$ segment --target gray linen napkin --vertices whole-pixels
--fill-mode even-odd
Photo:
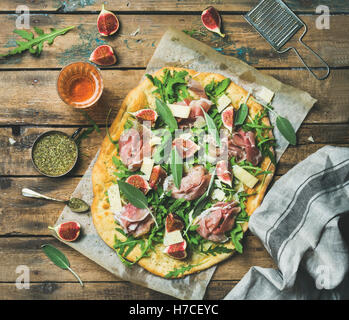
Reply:
[[[349,261],[348,248],[341,235],[338,228],[338,220],[341,214],[349,210],[349,148],[326,146],[321,149],[297,165],[285,175],[276,182],[266,196],[262,204],[251,216],[249,227],[252,232],[259,237],[278,266],[278,270],[268,268],[252,267],[239,283],[229,293],[224,299],[349,299],[349,277],[348,273]]]

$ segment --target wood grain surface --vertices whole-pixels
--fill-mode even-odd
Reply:
[[[108,1],[107,9],[115,11],[120,20],[121,28],[117,34],[107,38],[99,35],[96,26],[96,20],[103,1],[99,0],[76,1],[76,7],[63,0],[2,0],[0,7],[0,22],[2,29],[0,36],[0,53],[4,53],[15,45],[19,37],[13,33],[18,15],[15,11],[18,5],[27,5],[31,11],[30,24],[47,30],[51,27],[61,28],[73,25],[77,27],[65,35],[57,38],[52,46],[46,45],[40,58],[31,56],[28,52],[8,58],[0,58],[0,219],[0,299],[173,299],[168,296],[119,279],[77,252],[53,238],[48,226],[54,224],[62,209],[60,204],[39,200],[23,198],[20,191],[22,187],[29,187],[56,197],[67,198],[73,191],[96,153],[105,134],[105,121],[108,110],[112,108],[112,118],[117,112],[125,95],[138,83],[144,74],[148,62],[166,29],[172,25],[181,30],[192,31],[193,37],[207,44],[222,54],[236,57],[285,83],[307,91],[318,100],[297,133],[298,145],[289,148],[282,157],[276,171],[275,182],[298,163],[325,145],[349,146],[349,3],[345,1],[318,0],[314,1],[285,1],[309,27],[304,40],[331,65],[331,75],[324,81],[317,81],[306,71],[293,53],[279,55],[247,24],[242,15],[257,4],[259,0],[216,0],[212,1],[192,0],[130,0]],[[114,48],[119,62],[114,66],[102,68],[105,90],[99,104],[87,114],[101,127],[101,133],[94,132],[81,143],[79,162],[70,175],[59,179],[46,178],[37,173],[31,163],[31,146],[38,135],[53,128],[72,134],[80,125],[86,128],[90,125],[83,113],[63,104],[56,93],[56,80],[61,67],[73,61],[87,61],[93,49],[101,44],[109,44]],[[249,232],[245,240],[245,251],[243,255],[236,255],[219,265],[207,290],[205,299],[222,299],[238,282],[252,266],[276,268],[274,263],[260,241]],[[68,257],[74,270],[79,274],[86,285],[82,288],[71,274],[56,267],[46,258],[40,247],[47,242],[61,249]],[[224,31],[228,36],[223,39],[205,29],[200,22],[201,10],[212,4],[222,13]],[[31,286],[29,290],[18,290],[15,285],[17,265],[26,265],[30,267]],[[317,30],[315,22],[318,17],[315,11],[318,5],[328,5],[331,13],[330,29]],[[310,65],[319,66],[309,55],[305,55]],[[296,36],[290,43],[299,47]]]

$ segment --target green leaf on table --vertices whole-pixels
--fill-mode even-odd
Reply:
[[[56,29],[52,28],[50,33],[45,34],[44,31],[36,27],[34,29],[38,36],[35,38],[33,33],[25,30],[21,30],[17,29],[12,31],[27,41],[16,41],[17,47],[4,54],[0,54],[0,57],[4,57],[21,53],[24,51],[29,50],[30,53],[34,55],[40,55],[43,49],[44,41],[51,45],[56,37],[64,34],[70,30],[74,28],[74,26],[72,26],[62,29]]]
[[[178,129],[178,125],[176,120],[173,115],[171,111],[165,102],[161,101],[160,99],[156,98],[156,110],[164,122],[168,125],[170,129],[174,130]]]
[[[41,246],[42,249],[48,258],[57,266],[64,270],[69,270],[77,279],[81,285],[82,286],[84,285],[83,284],[81,280],[77,274],[70,268],[70,264],[68,258],[59,250],[53,246],[49,244],[46,244]]]
[[[276,119],[276,125],[277,127],[280,132],[289,143],[293,145],[296,145],[296,134],[292,125],[288,119],[280,116],[278,115]]]
[[[241,104],[238,110],[235,118],[234,123],[235,126],[242,125],[244,124],[245,120],[248,115],[249,110],[247,105],[244,103],[242,104]]]
[[[172,148],[171,157],[171,170],[174,182],[177,189],[180,189],[182,177],[183,175],[183,161],[176,147],[174,147]]]

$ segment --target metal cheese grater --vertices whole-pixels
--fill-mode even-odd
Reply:
[[[279,53],[284,53],[292,49],[293,49],[306,68],[313,76],[319,80],[322,80],[328,77],[330,70],[329,66],[321,57],[302,41],[303,38],[307,31],[307,27],[304,22],[295,15],[286,5],[282,0],[262,0],[258,5],[244,16],[246,20],[250,23],[263,38],[267,40],[272,47]],[[284,49],[280,49],[304,26],[304,33],[299,37],[299,42],[321,61],[326,67],[327,71],[326,75],[319,78],[305,62],[295,47],[288,47]]]

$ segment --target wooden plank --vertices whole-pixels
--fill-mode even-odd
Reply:
[[[0,175],[12,176],[35,175],[39,175],[32,165],[31,158],[31,147],[36,137],[42,133],[50,130],[50,128],[38,128],[24,128],[20,136],[13,136],[11,128],[0,128],[0,146],[7,157],[0,157]],[[298,132],[298,141],[297,152],[295,152],[294,147],[289,149],[281,160],[279,165],[278,174],[285,174],[285,166],[294,165],[299,162],[296,156],[305,157],[311,154],[315,150],[326,144],[340,144],[345,145],[349,144],[349,124],[339,124],[337,125],[303,125]],[[78,163],[69,176],[83,175],[94,156],[99,148],[104,136],[104,128],[101,134],[95,132],[91,134],[89,138],[84,140],[81,145],[81,154]],[[55,128],[72,135],[76,128]],[[315,144],[308,140],[311,136],[315,140]],[[10,138],[14,139],[15,143],[11,145]]]
[[[62,205],[43,200],[24,198],[21,194],[21,188],[26,187],[33,188],[34,190],[64,199],[70,196],[79,182],[80,178],[71,178],[71,177],[52,179],[44,177],[30,177],[26,178],[6,177],[0,177],[0,202],[2,206],[0,209],[0,235],[49,235],[50,231],[46,228],[50,225],[53,225],[59,216],[62,210]],[[324,146],[324,144],[313,144],[309,143],[298,147],[290,147],[285,153],[281,159],[276,172],[277,175],[275,179],[286,172],[308,156]],[[29,164],[25,162],[21,165],[18,159],[16,168],[30,168]],[[349,143],[342,145],[349,148]],[[12,201],[7,201],[10,196]],[[28,174],[25,171],[20,173]]]
[[[214,1],[200,0],[182,0],[178,1],[168,0],[162,0],[159,6],[159,0],[135,0],[131,1],[125,0],[123,1],[108,1],[106,8],[116,12],[143,11],[174,11],[178,12],[195,11],[201,11],[209,5],[213,5],[222,12],[235,12],[248,11],[258,4],[258,0],[237,0],[233,1],[225,0]],[[15,11],[18,5],[27,5],[33,11],[54,11],[59,10],[60,12],[69,11],[99,11],[104,0],[74,1],[77,5],[69,5],[68,1],[47,0],[2,0],[0,11]],[[296,11],[314,13],[317,6],[321,5],[325,5],[329,6],[331,13],[335,13],[340,12],[344,13],[349,12],[349,5],[344,1],[317,0],[313,1],[298,1],[286,0],[285,3],[287,3],[291,9]]]
[[[64,252],[68,258],[74,271],[78,273],[83,282],[100,281],[100,282],[117,281],[121,280],[103,268],[71,248],[51,237],[38,238],[32,237],[19,238],[15,237],[9,238],[0,238],[0,258],[2,262],[2,271],[0,274],[0,282],[15,282],[18,275],[15,270],[18,265],[27,265],[30,269],[30,281],[35,282],[45,281],[54,282],[72,282],[77,281],[71,273],[61,270],[57,267],[46,257],[41,248],[42,244],[51,244]],[[273,261],[257,237],[251,235],[246,237],[244,244],[244,252],[242,255],[238,254],[220,264],[213,276],[213,280],[237,280],[241,279],[251,266],[257,265],[262,267],[275,268]],[[114,259],[118,259],[116,255]]]
[[[119,63],[114,67],[145,67],[153,53],[161,37],[166,29],[171,26],[184,30],[200,30],[193,36],[227,55],[235,56],[256,67],[298,67],[302,65],[297,56],[292,52],[280,55],[274,51],[265,40],[260,37],[240,15],[228,15],[223,17],[227,37],[223,38],[206,30],[201,23],[200,14],[192,15],[120,15],[121,29],[115,36],[106,38],[99,35],[96,26],[96,15],[31,14],[31,27],[37,26],[47,30],[51,27],[60,28],[75,25],[76,29],[69,32],[65,35],[57,38],[52,46],[45,45],[44,51],[39,59],[27,53],[6,58],[0,60],[0,68],[58,68],[71,62],[81,60],[86,61],[95,47],[106,42],[115,48]],[[309,30],[304,40],[309,45],[316,51],[333,67],[349,66],[349,41],[346,30],[349,24],[349,16],[337,15],[331,17],[331,28],[327,30],[318,30],[315,26],[315,16],[305,15],[300,16],[308,26]],[[15,45],[15,39],[19,38],[11,32],[15,27],[16,15],[0,15],[0,22],[3,27],[0,37],[1,54],[7,51],[10,47]],[[298,36],[288,43],[299,48],[301,55],[306,53],[297,42]],[[307,62],[314,65],[320,65],[313,59]],[[134,36],[129,35],[135,32],[139,27],[139,33]],[[311,55],[308,54],[304,56],[310,59]]]
[[[0,104],[0,125],[25,124],[56,125],[83,125],[88,123],[83,113],[64,104],[60,99],[56,91],[56,82],[59,71],[36,70],[32,71],[9,71],[0,73],[0,78],[2,98]],[[315,80],[306,70],[261,70],[262,73],[270,75],[283,82],[307,91],[318,101],[305,120],[305,123],[347,123],[349,119],[349,89],[349,69],[342,70],[332,70],[328,79],[324,81]],[[144,70],[102,70],[105,87],[105,91],[99,104],[89,112],[92,118],[99,124],[104,126],[106,117],[110,107],[114,107],[111,119],[115,116],[117,109],[121,104],[123,99],[132,88],[136,86],[144,74]],[[20,86],[20,94],[17,93]]]
[[[85,286],[83,287],[76,283],[39,282],[30,284],[30,289],[17,289],[14,283],[0,283],[0,299],[3,300],[165,300],[174,298],[149,289],[144,288],[128,282],[97,282],[85,283]],[[224,298],[237,283],[237,281],[211,281],[206,292],[204,299],[211,300],[216,300]]]

